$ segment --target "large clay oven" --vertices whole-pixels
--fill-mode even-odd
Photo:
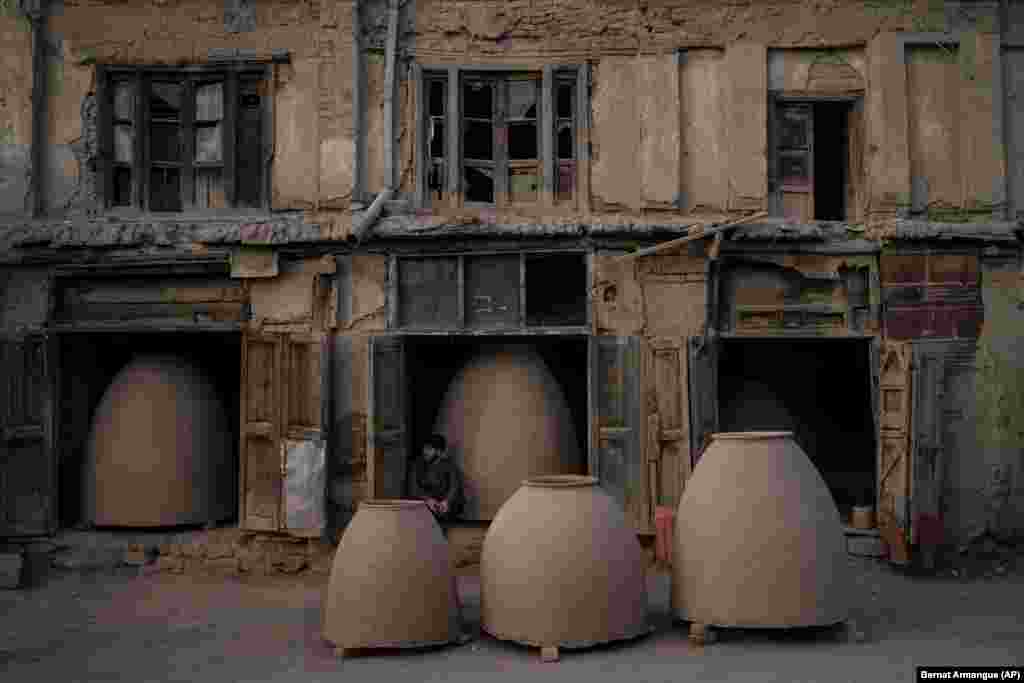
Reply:
[[[459,616],[448,543],[424,502],[411,500],[372,500],[362,502],[341,538],[333,563],[324,606],[323,638],[342,650],[381,647],[414,647],[451,643],[459,637]]]
[[[824,626],[844,621],[848,611],[845,541],[839,513],[823,478],[788,432],[717,433],[692,473],[679,503],[676,519],[675,559],[673,565],[672,606],[677,617],[701,626],[770,627]]]
[[[574,648],[630,638],[649,633],[642,551],[634,531],[619,504],[599,487],[594,477],[563,475],[529,479],[503,506],[491,524],[483,544],[481,560],[481,628],[492,636],[535,646]]]
[[[115,376],[96,408],[88,443],[83,495],[86,519],[99,526],[157,527],[214,522],[229,518],[233,512],[234,470],[232,454],[232,434],[224,407],[212,381],[196,366],[182,357],[171,355],[139,355]]]
[[[465,518],[490,520],[526,478],[550,474],[582,474],[580,453],[570,409],[563,391],[541,356],[526,345],[507,345],[494,350],[481,351],[457,373],[449,386],[438,413],[435,428],[447,438],[452,455],[464,472],[466,489]]]

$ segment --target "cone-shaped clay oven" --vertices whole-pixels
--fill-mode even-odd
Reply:
[[[483,630],[496,637],[537,646],[573,648],[635,637],[649,632],[642,549],[620,506],[589,477],[562,475],[530,479],[505,503],[491,524],[483,544],[481,560],[481,613]]]
[[[789,432],[716,433],[688,480],[677,510],[672,595],[672,607],[678,618],[708,625],[747,627],[790,627],[834,624],[846,618],[848,589],[844,535],[836,505],[820,474]]]
[[[343,534],[334,559],[324,606],[323,637],[339,648],[414,647],[450,643],[458,637],[458,611],[448,544],[425,503],[411,500],[373,500],[362,502]]]
[[[463,518],[490,520],[526,478],[548,474],[582,474],[583,466],[572,418],[564,393],[542,358],[527,346],[510,345],[479,354],[458,373],[449,386],[436,420],[436,430],[446,436],[452,456],[462,469],[465,478],[466,502]]]
[[[83,494],[85,518],[98,526],[123,526],[140,527],[206,523],[230,518],[233,510],[235,478],[232,451],[232,433],[226,413],[213,382],[188,360],[172,355],[143,355],[135,358],[115,376],[95,411],[87,452]]]

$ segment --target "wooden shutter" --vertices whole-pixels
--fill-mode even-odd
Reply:
[[[814,215],[813,123],[813,107],[808,104],[785,103],[777,105],[774,122],[773,138],[776,142],[775,157],[775,177],[781,196],[781,208],[785,217],[795,220],[811,220]]]
[[[405,364],[404,341],[401,337],[380,336],[370,339],[370,429],[371,451],[368,461],[368,476],[371,487],[371,496],[377,498],[404,498],[408,447],[407,390]]]
[[[282,389],[282,343],[280,335],[247,334],[243,336],[240,476],[241,526],[246,529],[277,531],[281,526],[282,489],[281,436],[281,410],[284,397]]]
[[[42,335],[34,335],[21,339],[7,339],[0,341],[0,432],[0,536],[26,536],[52,534],[56,528],[56,497],[54,452],[51,433],[52,385],[47,359],[52,356],[49,339]]]
[[[599,478],[603,488],[617,499],[639,532],[650,532],[650,505],[648,473],[642,458],[642,415],[640,398],[641,372],[640,340],[636,337],[591,337],[591,343],[592,409],[594,430],[590,452],[590,472]]]
[[[908,342],[883,341],[879,344],[878,377],[879,394],[878,437],[877,517],[880,532],[889,549],[890,561],[901,564],[909,561],[909,546],[910,518],[909,514],[910,486],[910,466],[909,449],[911,381],[911,350]]]
[[[294,534],[305,535],[319,535],[324,528],[326,507],[326,431],[324,413],[329,407],[326,374],[329,369],[329,354],[324,352],[325,336],[317,334],[292,334],[283,339],[283,385],[286,389],[283,399],[283,440],[281,450],[285,474],[284,487],[284,527]]]
[[[676,506],[690,472],[690,432],[688,398],[688,361],[685,337],[653,338],[648,347],[646,375],[652,385],[648,387],[647,438],[646,456],[651,484],[651,506]]]
[[[695,467],[704,448],[709,441],[712,434],[718,431],[718,394],[717,365],[718,361],[717,342],[702,336],[695,336],[689,338],[689,366],[688,370],[690,425],[690,453],[691,467]]]

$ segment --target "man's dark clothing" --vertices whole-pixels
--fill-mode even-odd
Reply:
[[[446,501],[449,508],[445,514],[435,512],[435,517],[440,521],[448,521],[461,513],[464,503],[463,481],[458,466],[447,457],[441,456],[429,461],[424,457],[415,458],[410,475],[410,491],[411,497],[419,499],[431,498]]]

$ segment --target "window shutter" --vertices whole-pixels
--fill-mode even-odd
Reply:
[[[640,339],[636,337],[602,337],[591,337],[591,406],[594,428],[592,445],[590,451],[590,472],[599,478],[602,487],[620,503],[638,531],[649,532],[650,506],[647,468],[643,460],[642,430],[642,414],[640,397],[641,371]]]
[[[404,498],[408,447],[406,383],[404,340],[400,337],[379,336],[371,339],[370,360],[370,412],[371,452],[368,464],[372,496],[376,498]]]
[[[691,467],[695,467],[711,435],[718,431],[717,367],[718,357],[717,342],[702,336],[694,336],[689,339],[689,369],[690,450]]]

